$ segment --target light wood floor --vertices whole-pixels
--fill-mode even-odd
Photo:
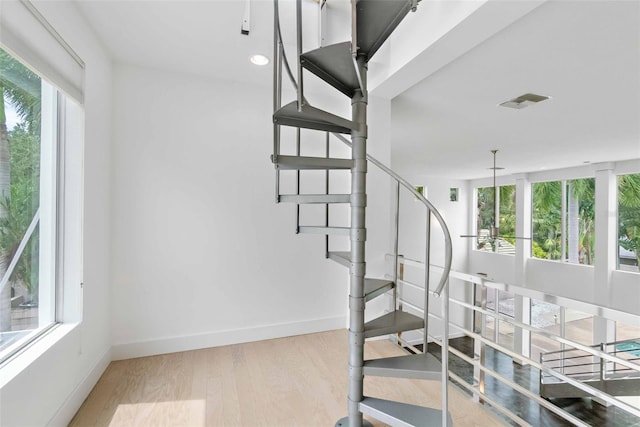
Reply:
[[[338,419],[346,415],[347,371],[347,334],[345,329],[315,334],[150,357],[113,362],[109,366],[72,421],[70,427],[99,426],[248,426],[284,427],[289,426],[333,426]],[[439,408],[441,403],[441,382],[368,377],[365,381],[365,395]],[[456,427],[505,425],[481,406],[474,403],[454,386],[450,386],[450,412]],[[365,358],[371,358],[398,355],[403,353],[387,341],[372,341],[365,345]],[[375,426],[385,425],[371,419]]]

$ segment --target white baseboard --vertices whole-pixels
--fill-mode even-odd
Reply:
[[[107,368],[112,359],[111,349],[108,349],[97,362],[81,383],[77,386],[47,425],[53,427],[63,427],[68,426],[70,422],[79,409],[82,404]]]
[[[345,328],[346,322],[346,315],[334,317],[254,327],[166,338],[113,345],[111,355],[113,360],[119,360],[207,348],[249,342],[320,332]]]

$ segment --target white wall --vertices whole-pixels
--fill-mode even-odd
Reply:
[[[83,305],[84,315],[80,324],[70,323],[62,326],[49,337],[33,346],[20,357],[3,368],[0,395],[0,426],[15,426],[66,425],[74,414],[110,360],[109,307],[109,262],[110,228],[109,209],[110,199],[111,87],[111,61],[71,2],[43,2],[34,3],[62,36],[84,60],[86,65],[85,85],[84,176],[84,248],[83,253],[84,293],[79,295],[83,300],[66,300],[64,304]],[[20,360],[33,360],[29,366],[20,371]],[[78,282],[64,285],[78,287]]]
[[[324,258],[324,237],[315,235],[295,235],[294,206],[274,203],[274,169],[269,157],[272,151],[271,92],[269,88],[212,80],[121,64],[115,67],[115,125],[113,231],[112,337],[115,359],[306,333],[345,327],[349,270]],[[316,104],[326,109],[334,103],[345,116],[350,109],[348,98],[325,98]],[[303,152],[322,151],[322,142],[314,139],[303,146]],[[382,101],[371,108],[374,117],[383,117],[389,110]],[[371,144],[384,154],[383,140]],[[373,125],[380,129],[383,133],[386,125]]]

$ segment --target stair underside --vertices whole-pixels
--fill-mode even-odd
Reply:
[[[289,195],[279,195],[279,202],[287,203],[310,204],[324,204],[328,203],[332,204],[339,203],[350,203],[351,199],[351,194],[330,194],[326,195],[320,194],[291,194]]]
[[[365,332],[364,333],[365,338],[369,338],[384,335],[405,331],[423,328],[424,324],[424,319],[403,311],[393,311],[369,322],[364,325]]]
[[[441,374],[442,365],[434,356],[428,353],[425,353],[370,360],[364,361],[364,374],[369,375],[387,377],[404,378],[430,380],[438,380],[442,378],[442,372]]]
[[[386,280],[382,279],[373,279],[365,278],[364,295],[365,293],[365,301],[368,301],[374,298],[383,294],[394,287],[393,281]]]
[[[365,55],[368,62],[411,9],[412,4],[412,0],[359,0],[356,5],[357,13],[357,42],[359,55]]]
[[[351,253],[349,252],[340,251],[334,252],[336,251],[332,252],[329,252],[328,257],[330,259],[346,267],[350,267],[351,261]]]
[[[310,129],[339,133],[350,134],[353,129],[358,129],[358,125],[351,121],[316,108],[307,105],[303,105],[302,110],[298,112],[298,105],[297,101],[293,101],[276,111],[273,116],[273,121],[275,124]]]
[[[331,45],[308,52],[301,55],[301,62],[302,66],[335,88],[349,97],[353,97],[355,90],[359,89],[359,82],[351,50],[351,42],[344,42],[337,44]]]
[[[283,170],[318,170],[351,169],[353,165],[353,160],[349,159],[326,158],[318,157],[288,156],[279,155],[272,160],[278,169]]]
[[[361,412],[387,424],[394,427],[442,427],[442,411],[438,409],[424,407],[370,397],[365,397],[359,404]],[[447,414],[447,425],[451,427],[452,423],[450,414]]]

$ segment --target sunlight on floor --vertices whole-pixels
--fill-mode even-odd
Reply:
[[[206,401],[203,399],[186,400],[155,402],[145,402],[125,404],[119,404],[116,409],[111,420],[108,425],[111,427],[128,426],[140,426],[144,425],[153,426],[166,425],[197,427],[206,426]]]

